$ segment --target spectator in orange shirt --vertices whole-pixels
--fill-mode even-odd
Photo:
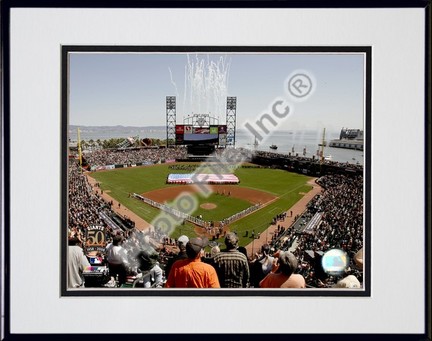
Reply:
[[[170,270],[168,278],[165,284],[165,287],[170,288],[220,288],[220,286],[216,271],[212,266],[201,261],[201,259],[204,255],[204,249],[208,242],[207,238],[201,239],[203,238],[191,238],[186,245],[186,251],[188,258],[176,261]]]

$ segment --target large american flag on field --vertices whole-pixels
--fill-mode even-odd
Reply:
[[[167,181],[169,183],[187,184],[200,183],[218,183],[218,184],[222,183],[227,184],[235,184],[239,183],[238,177],[233,174],[198,174],[190,173],[188,174],[169,174]]]

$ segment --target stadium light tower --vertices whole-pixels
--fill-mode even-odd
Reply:
[[[174,96],[167,96],[166,99],[166,126],[167,132],[166,145],[167,147],[175,145],[176,131],[175,132],[176,124],[176,97]]]
[[[236,120],[236,102],[237,98],[235,97],[227,97],[226,115],[227,135],[227,146],[231,146],[233,147],[235,146],[235,142]]]

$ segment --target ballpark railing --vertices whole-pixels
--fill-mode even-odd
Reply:
[[[132,192],[132,197],[138,199],[151,206],[162,210],[174,216],[179,218],[184,219],[197,225],[202,227],[207,228],[211,227],[211,222],[195,217],[175,209],[164,204],[159,203],[149,198],[140,195]],[[217,222],[219,226],[224,226],[242,218],[247,215],[261,208],[262,204],[258,203],[254,205],[234,214],[234,215]]]
[[[164,204],[159,203],[151,199],[147,198],[135,193],[134,192],[131,196],[142,201],[151,206],[162,210],[176,217],[184,219],[202,227],[208,227],[210,223],[208,222],[180,211],[168,206]]]
[[[236,213],[233,215],[227,218],[223,219],[220,223],[221,223],[224,225],[230,224],[231,223],[242,218],[247,215],[259,209],[262,205],[259,203],[256,204],[241,211]]]

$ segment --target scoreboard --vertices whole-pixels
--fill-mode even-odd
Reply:
[[[227,134],[227,125],[211,125],[207,127],[198,127],[190,125],[176,125],[176,145],[192,145],[205,144],[216,145],[224,147],[226,146]]]

